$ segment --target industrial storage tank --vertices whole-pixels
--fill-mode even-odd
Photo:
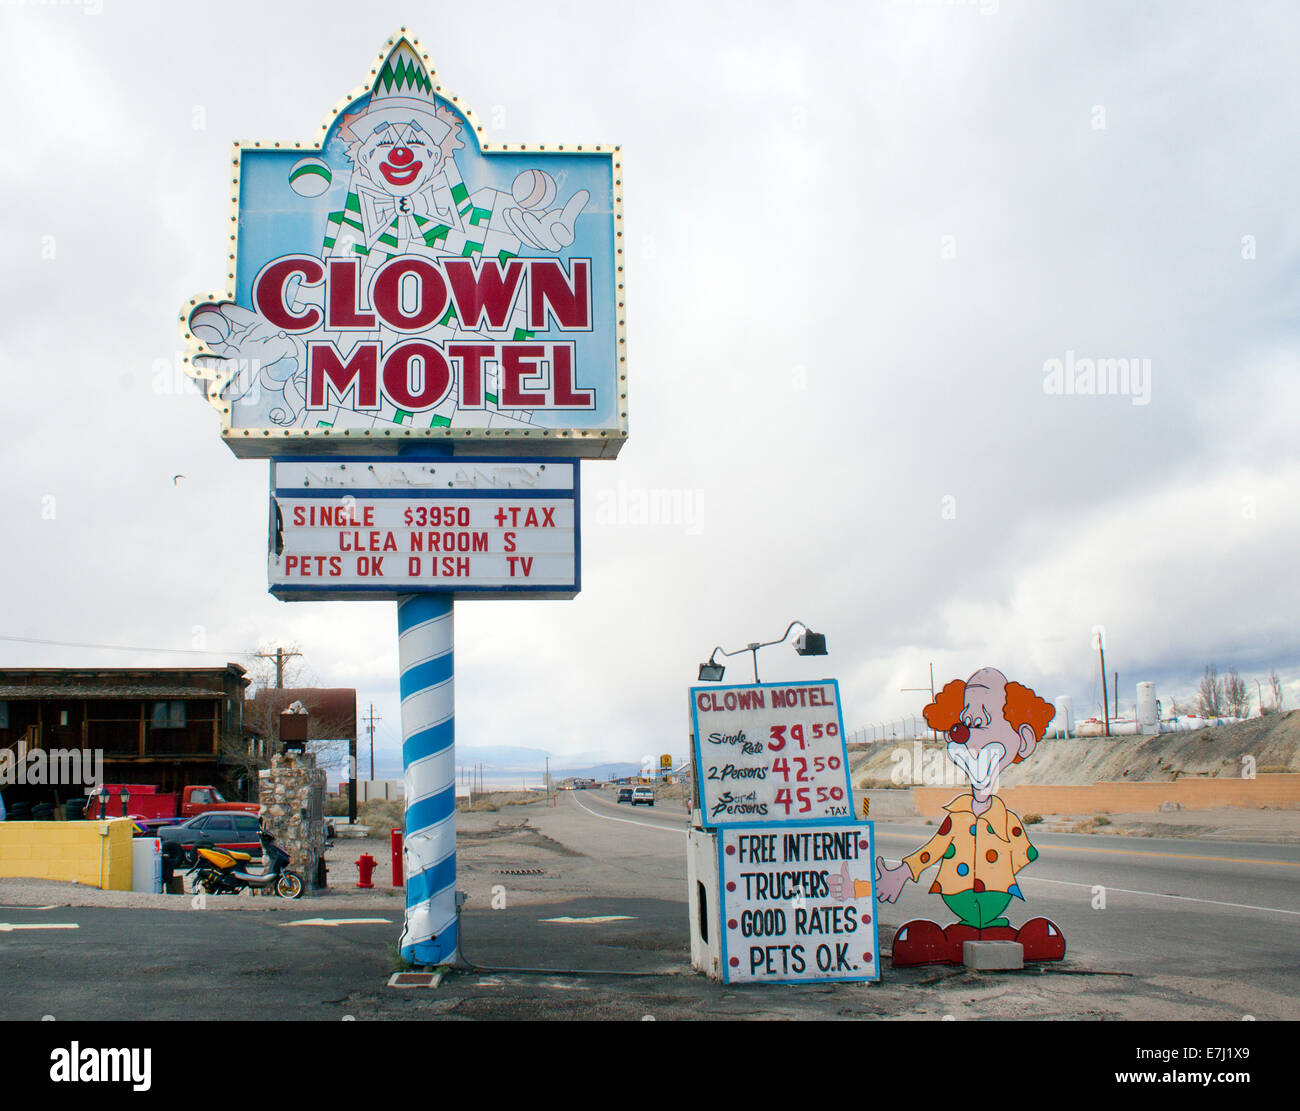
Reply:
[[[1075,725],[1073,713],[1072,700],[1071,696],[1060,696],[1055,700],[1056,706],[1056,716],[1052,724],[1058,736],[1065,737],[1076,737]]]
[[[1153,735],[1160,733],[1160,726],[1156,695],[1155,682],[1139,682],[1137,686],[1136,717],[1140,733],[1144,735]]]

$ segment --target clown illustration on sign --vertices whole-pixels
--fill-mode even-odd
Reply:
[[[1062,960],[1066,943],[1057,925],[1046,918],[1032,918],[1017,930],[1004,915],[1013,898],[1024,899],[1016,875],[1039,855],[1028,839],[1022,820],[994,793],[1002,770],[1030,757],[1055,714],[1054,708],[1027,687],[1009,680],[998,670],[984,667],[967,680],[948,683],[923,713],[929,726],[948,737],[947,755],[969,780],[972,789],[946,805],[946,816],[933,837],[892,869],[877,859],[877,897],[882,901],[895,902],[905,885],[933,867],[938,869],[929,891],[940,896],[958,920],[944,927],[927,920],[910,920],[896,931],[891,958],[896,966],[936,963],[962,963],[965,940],[1015,940],[1023,946],[1025,961]],[[843,899],[869,896],[870,885],[855,883],[852,893],[843,877],[830,877],[833,896]]]
[[[290,436],[295,449],[344,451],[367,437],[439,433],[542,435],[563,427],[621,439],[619,345],[622,335],[621,293],[615,294],[616,161],[599,147],[579,153],[484,151],[476,124],[433,79],[414,43],[399,35],[376,68],[371,86],[336,113],[315,156],[295,144],[254,144],[236,148],[236,258],[227,297],[196,298],[182,317],[195,373],[223,415],[228,443],[239,454],[268,453],[251,437]]]

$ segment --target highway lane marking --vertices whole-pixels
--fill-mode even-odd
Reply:
[[[665,832],[675,833],[686,837],[686,831],[623,818],[599,814],[589,809],[575,798],[573,802],[590,815],[599,819],[632,824]]]
[[[1158,898],[1163,898],[1238,909],[1244,909],[1295,916],[1300,916],[1300,910],[1293,910],[1227,902],[1165,893],[1159,893],[1118,888],[1107,884],[1091,884],[1074,881],[1062,881],[1033,876],[1016,875],[1017,882],[1023,881],[1043,883],[1084,888],[1091,891],[1099,886],[1104,888],[1107,893],[1116,892]],[[887,864],[898,864],[902,861],[893,862],[886,860]]]
[[[1233,863],[1300,867],[1300,862],[1282,861],[1251,858],[1236,858],[1221,856],[1167,853],[1144,850],[1134,850],[1070,846],[1051,844],[1051,852],[1057,851],[1152,857],[1199,861],[1217,861]],[[912,835],[893,833],[877,833],[877,837],[899,839],[913,840]]]
[[[1090,890],[1097,886],[1104,887],[1107,893],[1116,892],[1199,903],[1241,909],[1246,909],[1287,915],[1300,916],[1300,910],[1291,910],[1213,900],[1163,893],[1157,893],[1118,888],[1107,884],[1094,885],[1070,881],[1062,881],[1030,876],[1025,878],[1031,882],[1036,882],[1088,888]]]
[[[18,930],[39,930],[62,929],[78,929],[79,925],[75,923],[22,924],[0,923],[0,932],[10,932]]]
[[[539,920],[540,922],[549,923],[572,924],[600,924],[610,922],[628,920],[634,920],[634,916],[613,915],[605,916],[579,917],[558,917]]]
[[[48,905],[33,906],[29,905],[0,905],[0,910],[18,909],[42,911],[54,909],[58,909],[61,905],[52,904]]]
[[[315,919],[298,920],[277,924],[283,927],[314,925],[332,927],[344,925],[375,924],[392,924],[392,920],[384,918],[345,918],[335,919],[313,918]]]
[[[1300,867],[1300,862],[1204,855],[1165,853],[1151,851],[1051,845],[1052,852],[1059,851],[1154,857],[1199,861],[1218,861],[1234,863],[1296,867]]]

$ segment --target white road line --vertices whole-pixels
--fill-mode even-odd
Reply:
[[[9,933],[17,929],[82,929],[75,923],[0,923],[0,933]]]
[[[282,927],[305,926],[312,925],[332,927],[344,925],[375,924],[392,924],[392,920],[384,918],[348,918],[332,919],[317,918],[313,919],[299,920],[278,924]]]
[[[637,825],[663,832],[673,833],[685,836],[687,831],[622,818],[599,814],[589,809],[575,797],[573,802],[588,814],[599,819]]]
[[[1070,881],[1053,880],[1041,877],[1017,875],[1017,882],[1032,882],[1084,888],[1090,890],[1097,886],[1103,887],[1107,893],[1116,892],[1156,898],[1160,898],[1240,909],[1245,909],[1278,914],[1300,916],[1300,911],[1206,899],[1163,893],[1159,893],[1118,888],[1104,883],[1099,885]],[[896,864],[902,862],[886,859],[886,864]]]
[[[1117,892],[1157,898],[1170,899],[1232,908],[1253,910],[1271,913],[1300,916],[1300,911],[1236,903],[1163,893],[1157,893],[1118,888],[1104,883],[1099,885],[1047,879],[1039,877],[1024,877],[1030,881],[1060,885],[1082,887],[1090,890],[1097,886],[1103,887],[1107,893]]]
[[[634,916],[610,915],[606,916],[580,917],[560,917],[544,919],[539,921],[545,923],[574,924],[601,924],[609,922],[627,920],[634,920]]]

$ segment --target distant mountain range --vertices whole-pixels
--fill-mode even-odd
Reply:
[[[602,761],[593,753],[555,756],[545,750],[523,746],[456,746],[455,763],[458,770],[482,767],[483,775],[488,779],[526,774],[531,782],[532,776],[540,777],[547,767],[548,755],[553,780],[575,776],[605,780],[633,775],[640,771],[640,764],[632,761]],[[389,756],[376,755],[374,776],[379,779],[401,779],[404,772],[399,762]],[[363,777],[369,774],[369,763],[364,753],[359,753],[358,770]]]
[[[552,780],[563,779],[571,776],[601,780],[607,780],[626,777],[638,774],[641,766],[633,761],[626,763],[609,763],[580,767],[568,767],[561,769],[552,769]]]

